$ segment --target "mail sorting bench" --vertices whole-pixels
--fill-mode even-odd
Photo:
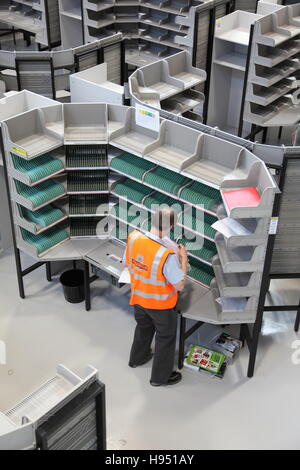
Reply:
[[[118,281],[123,268],[122,261],[125,247],[120,241],[113,239],[106,239],[104,240],[100,240],[98,246],[94,248],[84,256],[84,281],[85,303],[85,307],[88,312],[91,308],[91,300],[90,285],[99,278],[102,279],[107,280],[115,286],[122,288],[125,292],[129,291],[129,285],[119,284]],[[90,273],[90,266],[93,273],[91,277]]]

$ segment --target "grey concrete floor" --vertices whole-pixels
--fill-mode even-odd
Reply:
[[[300,449],[300,420],[299,401],[300,379],[300,350],[298,355],[299,361],[292,362],[293,344],[300,336],[293,332],[294,312],[266,313],[260,342],[255,376],[251,379],[246,378],[248,355],[246,347],[235,363],[229,367],[222,381],[184,369],[182,382],[175,387],[154,388],[149,385],[150,364],[131,370],[127,364],[135,323],[126,298],[104,282],[98,281],[92,286],[93,298],[92,310],[86,313],[83,304],[72,305],[65,302],[57,275],[51,283],[46,282],[44,266],[25,278],[27,299],[21,300],[18,295],[13,254],[5,252],[0,255],[0,338],[7,343],[7,365],[0,367],[0,410],[5,411],[55,373],[56,364],[61,363],[78,372],[87,364],[93,364],[99,371],[99,377],[107,386],[107,423],[109,448],[116,449]],[[270,300],[297,302],[300,290],[299,281],[277,282],[272,284]]]

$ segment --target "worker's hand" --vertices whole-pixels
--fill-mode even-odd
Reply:
[[[185,246],[181,244],[178,246],[179,250],[179,256],[182,262],[183,261],[187,261],[187,250]]]

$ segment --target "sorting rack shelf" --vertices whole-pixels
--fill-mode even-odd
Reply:
[[[65,204],[60,205],[57,203],[55,204],[49,204],[41,209],[33,211],[30,210],[17,204],[14,206],[15,212],[15,217],[17,224],[27,230],[27,231],[37,235],[42,233],[51,228],[67,220],[68,217],[67,212],[67,208]]]
[[[26,208],[33,211],[39,209],[52,202],[65,196],[66,190],[64,185],[53,180],[48,180],[38,184],[32,187],[26,185],[20,181],[12,180],[11,183],[12,196],[13,200],[21,205]]]
[[[69,171],[67,178],[67,188],[68,194],[73,194],[77,193],[80,194],[85,193],[96,194],[94,193],[100,194],[104,192],[108,193],[109,189],[108,182],[108,172],[100,170],[81,170],[75,171]]]
[[[299,66],[300,44],[299,40],[300,28],[299,14],[300,10],[300,4],[279,7],[275,5],[270,8],[271,13],[263,16],[254,23],[249,53],[249,64],[247,76],[245,80],[245,87],[246,91],[244,109],[241,119],[257,126],[265,127],[290,126],[299,122],[299,107],[293,99],[294,92],[296,94]]]
[[[15,154],[11,153],[11,166],[9,166],[9,174],[17,180],[22,182],[28,186],[34,186],[44,181],[59,175],[65,171],[64,165],[60,158],[54,158],[49,155],[43,155],[32,160],[27,160],[22,157]]]

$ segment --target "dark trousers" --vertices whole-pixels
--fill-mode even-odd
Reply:
[[[166,384],[173,370],[176,342],[177,320],[177,314],[174,309],[160,310],[147,309],[135,304],[134,309],[135,317],[137,324],[135,331],[134,338],[131,350],[129,363],[138,365],[143,363],[149,355],[152,341],[155,333],[155,349],[152,368],[151,381],[160,384]]]

